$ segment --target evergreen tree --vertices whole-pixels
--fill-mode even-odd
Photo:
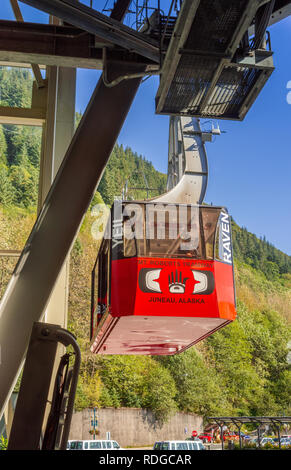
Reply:
[[[4,134],[2,125],[0,125],[0,164],[7,165],[7,146],[6,139]]]
[[[14,190],[13,186],[9,178],[8,173],[8,169],[4,164],[0,163],[0,203],[4,205],[4,206],[11,205],[14,201],[15,197]]]
[[[26,168],[21,166],[14,165],[10,168],[10,172],[9,176],[13,187],[15,189],[13,202],[20,207],[24,207],[35,206],[37,202],[37,198],[36,175],[32,172],[30,173]]]

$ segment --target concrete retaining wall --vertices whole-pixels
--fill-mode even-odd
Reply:
[[[182,440],[190,436],[194,429],[199,433],[203,431],[203,421],[202,417],[192,414],[178,413],[169,420],[166,424],[162,425],[156,421],[153,415],[150,411],[136,408],[121,408],[119,409],[109,408],[96,410],[96,416],[98,420],[98,429],[99,433],[96,439],[102,439],[106,438],[106,432],[110,430],[111,439],[115,439],[122,447],[133,446],[151,446],[155,441],[162,440]],[[69,439],[73,440],[78,439],[83,440],[92,439],[92,435],[88,432],[92,429],[91,422],[93,419],[93,410],[87,409],[73,414],[71,429]]]

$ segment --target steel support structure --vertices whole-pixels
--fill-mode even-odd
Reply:
[[[207,423],[215,422],[220,428],[221,437],[222,451],[224,449],[223,432],[223,428],[228,425],[233,425],[237,427],[239,431],[239,438],[240,448],[242,447],[242,443],[241,430],[242,425],[250,423],[257,425],[258,447],[261,448],[261,427],[265,425],[273,425],[276,429],[278,434],[279,442],[279,448],[281,448],[281,444],[280,427],[284,424],[291,424],[291,416],[278,416],[274,417],[262,416],[237,416],[233,417],[207,417]]]
[[[110,89],[105,86],[101,77],[74,138],[70,145],[54,183],[49,191],[35,225],[20,258],[0,305],[0,340],[2,356],[0,366],[0,417],[4,409],[24,360],[30,334],[33,323],[40,320],[42,316],[72,243],[101,176],[140,82],[141,78],[134,79]],[[114,78],[120,73],[141,72],[145,70],[144,66],[115,66],[108,65]],[[117,21],[122,21],[130,2],[129,0],[118,0],[115,13]],[[46,190],[42,186],[43,192],[40,196],[41,201]],[[51,179],[53,171],[52,167],[49,172]],[[48,113],[56,111],[48,108]],[[50,184],[48,180],[47,190]]]
[[[8,450],[36,450],[44,448],[41,437],[48,399],[48,392],[52,379],[52,375],[58,343],[62,343],[64,347],[72,346],[75,358],[73,369],[61,371],[55,382],[55,394],[50,415],[52,417],[46,431],[46,450],[59,449],[66,450],[66,447],[72,415],[81,357],[80,350],[73,335],[56,325],[46,324],[36,322],[33,326],[26,362],[24,367],[22,379],[9,441]],[[65,360],[68,366],[69,354],[66,354]],[[35,376],[38,380],[30,380]]]
[[[33,84],[31,106],[30,108],[11,107],[5,106],[0,106],[0,124],[28,125],[35,126],[41,126],[45,123],[46,117],[47,95],[47,82],[48,81],[44,80],[44,87],[38,87],[35,80]]]
[[[80,64],[91,63],[92,67],[101,66],[102,60],[100,53],[103,47],[110,48],[107,55],[107,67],[113,84],[116,79],[117,86],[107,87],[103,76],[99,81],[84,116],[74,137],[67,150],[60,150],[59,156],[65,155],[51,188],[49,178],[44,182],[40,193],[40,200],[43,204],[39,216],[22,253],[0,305],[0,344],[1,350],[0,373],[0,417],[12,390],[23,362],[33,324],[41,319],[49,303],[54,288],[80,225],[103,172],[122,125],[141,81],[141,76],[118,83],[119,77],[147,72],[149,63],[159,64],[161,52],[157,41],[120,23],[130,4],[130,0],[117,0],[110,18],[74,0],[21,0],[22,2],[57,16],[75,26],[63,29],[67,50],[50,50],[47,43],[42,51],[36,47],[31,54],[21,48],[20,41],[12,45],[7,41],[7,50],[0,54],[0,60],[17,60],[25,62],[41,63],[41,56],[47,61],[43,63],[52,65],[68,56],[68,61],[65,65],[79,66],[69,46],[74,38],[65,36],[69,28],[73,29],[80,28],[79,33],[85,40],[79,53]],[[46,91],[43,87],[42,95],[35,93],[32,108],[27,110],[21,108],[7,109],[0,109],[1,118],[0,122],[9,123],[27,124],[29,118],[32,125],[42,125],[47,117],[44,111],[49,105],[46,101]],[[176,35],[170,48],[173,53],[168,67],[170,75],[174,74],[183,45],[182,39],[187,37],[185,31],[189,29],[199,2],[184,0],[179,16],[184,18],[182,22],[181,35]],[[39,85],[46,86],[37,67],[36,72]],[[51,167],[46,175],[53,179],[56,169]],[[31,26],[22,24],[22,31],[27,35]],[[94,49],[93,57],[88,50],[88,45]],[[51,44],[56,39],[56,35],[49,38]],[[46,144],[52,146],[52,141],[46,140]],[[12,0],[13,5],[17,7],[17,0]],[[16,23],[16,29],[20,32],[20,25]],[[46,173],[43,166],[41,177]],[[43,25],[39,28],[45,28],[50,25]],[[265,4],[266,0],[256,3]],[[228,48],[236,47],[233,43]],[[128,54],[125,60],[124,51]],[[121,58],[117,60],[121,50]],[[167,54],[164,66],[167,62]]]
[[[70,25],[50,24],[22,23],[14,21],[0,20],[0,41],[1,45],[0,56],[1,65],[9,65],[10,62],[19,63],[19,66],[27,66],[27,62],[32,61],[41,64],[40,68],[44,65],[60,66],[98,69],[102,70],[102,53],[103,47],[107,47],[107,52],[108,60],[112,61],[135,64],[139,63],[157,67],[156,62],[120,47],[116,47],[109,41],[103,39],[97,35],[91,34],[81,29]]]
[[[159,88],[157,92],[156,99],[158,103],[156,111],[160,113],[160,109],[166,98],[168,91],[173,80],[181,57],[180,50],[186,41],[195,16],[199,5],[200,1],[185,0],[182,5],[178,18],[176,22],[174,32],[162,66],[162,71]]]
[[[74,133],[75,113],[76,75],[76,69],[67,67],[47,67],[48,88],[47,103],[47,117],[43,127],[42,142],[41,161],[38,204],[40,210],[47,195]],[[63,329],[67,327],[68,300],[69,280],[69,259],[67,258],[55,284],[45,311],[44,321],[51,324],[59,324]],[[64,352],[64,347],[59,345],[56,355],[57,359],[55,363],[54,376],[57,371],[57,364]],[[49,397],[53,394],[53,387],[51,386]]]
[[[169,134],[168,167],[167,193],[157,197],[155,200],[161,202],[202,204],[206,193],[208,178],[208,166],[205,142],[211,142],[214,135],[220,135],[220,131],[219,127],[208,131],[202,131],[199,118],[172,116],[170,117]]]
[[[46,78],[43,82],[44,86],[40,89],[35,81],[33,85],[32,102],[31,109],[4,107],[0,108],[0,122],[21,125],[42,125],[42,141],[40,161],[39,195],[38,200],[38,210],[39,212],[63,158],[72,138],[74,131],[75,112],[76,72],[75,68],[53,67],[48,67],[46,71]],[[46,309],[44,318],[46,322],[58,324],[66,329],[67,321],[68,284],[69,264],[66,260],[59,276]],[[21,252],[14,250],[3,250],[3,256],[19,256]],[[61,347],[58,347],[58,357],[62,355]],[[9,436],[9,423],[6,418],[7,428],[7,433]],[[42,117],[40,120],[36,118],[38,111]],[[10,417],[11,413],[5,414]]]
[[[46,12],[61,19],[66,22],[84,30],[116,45],[135,52],[159,63],[159,45],[158,41],[151,39],[145,34],[140,33],[131,28],[124,25],[114,18],[112,15],[119,14],[123,10],[123,6],[119,7],[122,3],[118,2],[113,10],[111,17],[109,17],[75,0],[19,0],[22,2]]]
[[[48,136],[53,143],[52,165],[49,172],[41,172],[42,180],[39,185],[42,189],[39,199],[41,207],[60,166],[74,133],[75,115],[76,72],[76,69],[64,67],[54,68],[54,71],[50,70],[50,73],[56,75],[57,84],[56,89],[55,123],[51,123],[51,133],[50,137],[44,128],[44,140],[47,144]],[[60,274],[54,290],[51,295],[49,303],[46,310],[45,318],[47,322],[52,323],[59,324],[65,329],[67,325],[68,284],[69,270],[69,263],[67,259]],[[50,155],[44,155],[47,164],[47,158]],[[49,124],[47,120],[45,127]]]
[[[40,320],[60,271],[98,184],[126,116],[140,83],[141,78],[126,80],[114,87],[109,88],[105,86],[101,76],[89,104],[71,143],[20,258],[0,305],[0,341],[2,353],[0,368],[0,403],[1,415],[12,390],[24,359],[33,323]],[[111,66],[110,74],[113,79],[121,75],[142,72],[142,67]]]
[[[0,124],[26,125],[39,126],[45,125],[47,115],[47,80],[40,79],[40,69],[38,65],[34,64],[34,66],[30,65],[29,66],[35,73],[39,80],[37,83],[36,79],[33,84],[31,106],[30,108],[0,107]],[[7,404],[6,408],[4,411],[4,424],[7,437],[9,437],[15,406],[15,396],[13,401],[12,396]],[[11,257],[15,257],[19,258],[21,251],[17,250],[0,250],[0,256]],[[17,66],[17,64],[10,64],[13,66]],[[13,5],[17,5],[16,0]],[[9,66],[9,64],[4,64],[4,66]]]
[[[156,113],[163,114],[230,119],[238,119],[242,120],[255,99],[274,69],[273,64],[267,64],[265,69],[252,63],[251,66],[238,67],[235,60],[241,41],[246,39],[245,35],[259,9],[264,12],[258,31],[258,44],[264,35],[266,26],[269,20],[273,4],[265,0],[246,0],[238,6],[232,2],[220,4],[220,0],[213,2],[213,13],[221,20],[220,27],[221,42],[217,41],[217,27],[213,18],[207,16],[206,4],[199,0],[184,0],[161,69],[160,85],[156,97]],[[213,39],[212,43],[203,32],[209,29],[209,38]],[[242,101],[242,92],[246,99]]]
[[[43,79],[41,74],[39,65],[34,63],[31,63],[31,67],[36,81],[38,87],[42,87],[45,86]],[[14,14],[15,17],[18,22],[24,22],[23,18],[18,2],[18,0],[10,0],[10,3],[13,10]]]

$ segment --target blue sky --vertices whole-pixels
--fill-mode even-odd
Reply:
[[[227,132],[216,138],[214,143],[207,144],[209,167],[209,179],[205,202],[226,206],[237,223],[259,236],[264,236],[279,249],[291,255],[291,153],[290,149],[291,129],[291,104],[287,103],[287,84],[291,79],[291,57],[290,53],[291,35],[291,16],[270,28],[275,70],[243,122],[219,121],[220,128]],[[169,117],[155,115],[155,105],[154,100],[158,85],[158,77],[153,77],[142,83],[117,142],[128,146],[151,161],[158,170],[167,172],[168,130]],[[78,69],[77,80],[76,111],[84,111],[88,101],[99,77],[100,71]],[[20,3],[25,21],[47,22],[47,16]],[[13,19],[11,8],[8,0],[1,0],[1,19]]]

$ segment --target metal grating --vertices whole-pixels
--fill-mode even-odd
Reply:
[[[209,104],[203,109],[203,114],[207,116],[219,116],[221,117],[226,116],[236,118],[238,118],[238,111],[242,106],[246,98],[255,85],[262,71],[258,69],[243,67],[236,68],[229,66],[224,68],[209,100]]]
[[[186,39],[180,46],[177,56],[176,69],[164,68],[156,100],[156,108],[158,113],[162,114],[231,119],[242,119],[245,115],[256,97],[273,71],[272,53],[265,51],[265,56],[250,63],[249,57],[239,57],[238,50],[242,38],[256,11],[256,4],[247,0],[238,0],[234,2],[230,0],[201,0],[198,7]]]
[[[174,114],[179,112],[179,110],[186,112],[190,107],[193,112],[198,111],[199,104],[202,97],[209,87],[211,82],[211,78],[219,62],[219,60],[197,57],[189,55],[183,55],[169,90],[164,106],[165,113]],[[193,72],[195,69],[195,75]]]
[[[202,0],[198,9],[188,37],[185,48],[193,48],[208,52],[225,52],[248,3],[248,0],[238,0],[234,1],[226,0]]]
[[[164,113],[172,115],[197,116],[215,118],[241,119],[240,113],[243,105],[262,75],[266,72],[260,69],[244,67],[225,66],[222,71],[214,89],[210,96],[206,106],[202,110],[200,105],[211,84],[211,80],[215,69],[218,65],[218,61],[204,59],[192,58],[192,63],[196,61],[195,74],[194,76],[192,67],[184,67],[183,73],[177,72],[171,86],[164,105]]]

